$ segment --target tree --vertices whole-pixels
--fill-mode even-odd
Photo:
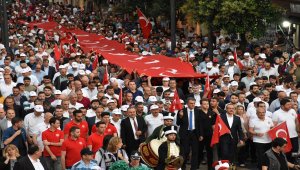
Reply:
[[[222,29],[230,33],[240,33],[242,40],[242,44],[246,42],[245,33],[250,32],[253,36],[258,37],[262,36],[265,32],[269,24],[279,22],[280,19],[284,11],[279,7],[272,4],[270,0],[188,0],[181,9],[186,14],[191,13],[194,17],[195,20],[199,20],[206,25],[209,31],[209,35],[208,36],[210,44],[209,45],[210,52],[212,52],[212,39],[214,30]]]

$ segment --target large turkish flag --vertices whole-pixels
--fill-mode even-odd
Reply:
[[[220,136],[225,135],[223,134],[231,133],[231,132],[224,122],[223,121],[219,115],[217,115],[215,125],[213,134],[211,142],[211,146],[210,144],[211,148],[214,144],[219,143],[219,140]]]
[[[268,131],[268,133],[270,137],[272,140],[278,137],[280,137],[286,140],[287,142],[286,149],[285,147],[285,152],[290,152],[292,148],[292,145],[290,139],[288,130],[286,122],[284,122],[280,124]]]

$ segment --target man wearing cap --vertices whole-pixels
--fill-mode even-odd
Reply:
[[[167,139],[165,138],[164,137],[164,133],[163,128],[169,126],[173,125],[173,121],[174,119],[175,113],[167,112],[163,112],[163,116],[164,124],[154,129],[153,133],[149,136],[147,138],[145,142],[145,143],[149,143],[151,140],[156,139],[165,141]],[[179,142],[179,137],[177,134],[176,141],[178,144]]]
[[[235,62],[233,56],[229,56],[228,59],[229,57],[229,62],[228,62],[229,64],[225,66],[225,74],[228,74],[229,75],[231,80],[233,79],[233,75],[236,73],[240,73],[239,74],[241,73],[239,68],[235,65]]]
[[[165,168],[179,168],[182,166],[176,167],[173,163],[177,158],[179,161],[180,157],[182,159],[179,155],[180,149],[178,143],[176,143],[177,126],[168,126],[164,128],[164,133],[167,139],[167,141],[166,141],[159,146],[158,152],[158,156],[159,158],[157,168],[156,166],[155,170],[165,170]],[[182,163],[184,161],[181,161],[181,165]]]
[[[135,168],[139,169],[139,167],[147,167],[146,165],[140,162],[141,156],[139,152],[137,151],[133,151],[130,156],[130,160],[129,167],[131,168]]]
[[[169,85],[170,78],[168,77],[164,77],[162,80],[162,86],[161,86],[163,89],[163,91],[168,90],[170,88]]]
[[[38,131],[38,130],[37,124],[44,122],[44,109],[42,105],[35,105],[34,110],[34,112],[32,113],[27,114],[24,119],[24,126],[27,133],[27,139],[29,144],[37,144],[37,141],[34,141],[34,136],[36,131]]]
[[[118,136],[120,136],[121,130],[121,124],[122,118],[121,120],[122,115],[121,111],[118,109],[114,109],[112,112],[112,117],[111,115],[110,123],[114,125],[117,130],[118,134],[117,132]]]
[[[163,116],[160,112],[159,114],[159,108],[156,104],[150,106],[150,110],[151,114],[145,116],[145,118],[144,118],[146,123],[148,127],[147,136],[149,136],[153,133],[154,129],[163,124]]]
[[[72,170],[84,169],[97,170],[101,170],[101,169],[97,164],[97,160],[96,162],[93,158],[93,152],[88,148],[83,148],[80,153],[82,159],[78,162],[73,165],[71,169]]]
[[[205,73],[209,75],[209,76],[214,75],[215,75],[219,74],[219,70],[214,67],[213,68],[213,63],[212,62],[208,62],[206,66],[206,68],[201,70],[201,73]]]

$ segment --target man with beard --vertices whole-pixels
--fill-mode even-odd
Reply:
[[[252,93],[245,98],[247,98],[249,102],[252,102],[255,97],[257,97],[257,96],[259,92],[259,86],[256,84],[254,84],[250,86],[250,93]]]
[[[69,135],[70,128],[74,126],[78,127],[80,130],[80,137],[85,138],[83,139],[87,139],[88,135],[88,126],[87,122],[82,120],[83,116],[83,114],[81,110],[75,110],[73,113],[73,118],[70,122],[65,125],[64,130],[65,139],[67,139]]]
[[[99,106],[100,104],[99,100],[95,99],[91,101],[91,109],[88,109],[87,112],[86,117],[88,117],[88,118],[96,116],[96,110]]]

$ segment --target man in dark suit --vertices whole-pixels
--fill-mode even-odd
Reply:
[[[48,170],[48,168],[45,161],[43,159],[39,159],[42,155],[42,150],[40,150],[38,146],[34,145],[33,145],[29,147],[28,151],[28,155],[22,158],[16,162],[13,169],[15,170],[19,170],[40,169]]]
[[[48,59],[44,59],[43,62],[42,69],[46,74],[47,75],[49,76],[51,80],[52,80],[56,72],[55,68],[53,66],[49,66],[49,60]]]
[[[96,116],[90,117],[86,117],[86,120],[88,124],[89,128],[89,134],[91,134],[92,129],[93,125],[94,125],[101,120],[101,115],[104,110],[103,106],[99,105],[101,106],[97,106],[99,107],[95,110]]]
[[[145,140],[145,134],[147,130],[147,126],[144,119],[141,117],[140,116],[136,116],[136,110],[134,106],[127,108],[128,116],[127,118],[122,120],[121,125],[121,136],[124,146],[125,149],[128,155],[134,151],[134,150],[138,150],[140,144],[144,142]]]
[[[192,149],[191,166],[191,170],[196,170],[198,167],[198,163],[199,141],[203,140],[202,130],[200,121],[200,114],[198,109],[195,109],[195,104],[196,100],[193,98],[188,98],[187,101],[187,107],[177,113],[177,125],[180,126],[179,132],[180,142],[180,152],[184,159],[184,163],[182,169],[185,170],[186,168],[187,158],[189,157],[190,149]]]
[[[243,145],[244,144],[243,139],[244,139],[244,135],[242,130],[241,121],[239,117],[233,114],[235,113],[235,108],[233,104],[227,104],[226,107],[226,114],[220,114],[221,118],[228,128],[230,129],[231,133],[229,134],[222,135],[220,138],[220,155],[222,160],[228,160],[233,163],[235,153],[237,150],[237,144]]]

